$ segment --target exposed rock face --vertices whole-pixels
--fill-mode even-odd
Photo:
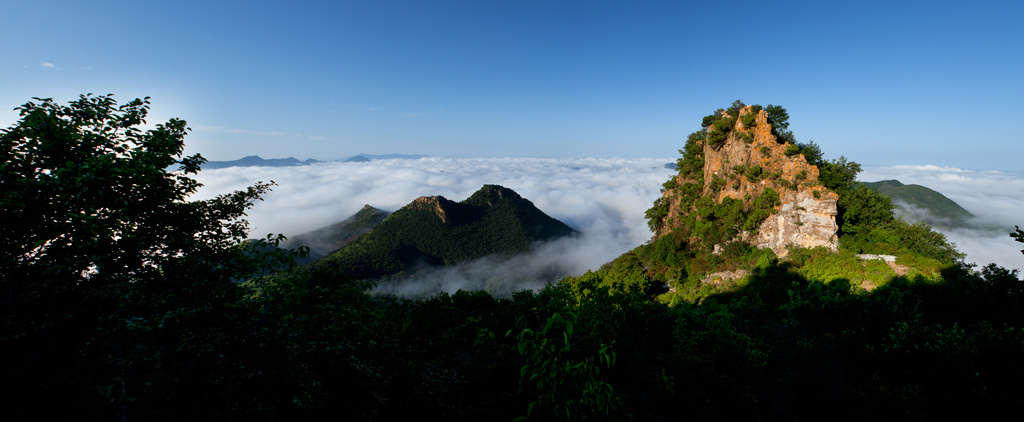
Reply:
[[[814,198],[808,190],[788,191],[782,197],[782,205],[778,213],[771,216],[762,223],[758,232],[750,241],[758,247],[770,248],[780,257],[788,254],[787,246],[796,246],[810,248],[822,246],[835,251],[838,247],[836,236],[838,228],[835,220],[837,213],[835,193],[828,192],[833,197]]]
[[[407,207],[424,210],[432,212],[444,223],[448,223],[448,218],[445,209],[442,204],[450,206],[455,203],[441,196],[425,196],[414,199]]]
[[[721,130],[713,125],[708,128],[708,136],[703,143],[703,195],[712,197],[715,203],[720,203],[727,197],[742,200],[747,206],[764,191],[769,188],[778,192],[781,202],[776,213],[767,218],[756,233],[742,233],[740,237],[756,246],[770,248],[779,256],[786,256],[788,246],[813,247],[822,246],[834,250],[838,248],[836,233],[837,195],[818,183],[819,170],[808,163],[802,154],[785,155],[789,143],[779,143],[774,135],[766,112],[760,109],[754,118],[744,117],[753,112],[752,106],[745,106],[740,112],[732,126]],[[673,230],[675,218],[690,211],[680,204],[675,189],[665,190],[663,201],[669,205],[664,224],[656,233],[656,238]],[[712,145],[715,132],[729,132],[723,144]],[[680,175],[675,181],[678,186],[692,181]]]

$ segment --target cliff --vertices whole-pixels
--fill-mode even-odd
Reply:
[[[736,239],[773,250],[778,256],[786,256],[788,246],[837,248],[837,195],[818,182],[819,170],[807,162],[796,146],[779,140],[765,110],[752,106],[744,106],[734,117],[724,110],[705,119],[705,129],[690,137],[678,175],[667,183],[662,197],[648,215],[656,220],[651,224],[657,238],[679,230],[693,242],[705,240],[702,235],[713,234],[714,243]],[[708,232],[716,224],[720,226],[719,232]],[[733,214],[728,214],[727,209],[734,209]]]

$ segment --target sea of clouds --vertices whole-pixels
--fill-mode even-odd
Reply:
[[[338,222],[352,215],[366,204],[388,211],[394,211],[418,197],[439,195],[461,202],[487,183],[510,188],[532,202],[542,211],[579,231],[581,235],[539,245],[533,253],[508,260],[490,258],[421,275],[416,283],[382,283],[378,290],[407,295],[484,288],[500,294],[521,288],[535,288],[565,276],[585,273],[648,241],[652,237],[643,214],[660,195],[661,185],[675,172],[664,165],[676,160],[669,158],[617,159],[613,158],[427,158],[413,160],[395,159],[356,163],[334,162],[292,167],[236,167],[203,171],[196,178],[205,185],[196,196],[202,199],[244,188],[258,181],[274,181],[278,185],[248,212],[253,237],[261,237],[270,232],[293,236]]]
[[[972,170],[928,165],[901,165],[903,166],[865,167],[859,176],[859,180],[869,182],[895,179],[905,184],[916,184],[938,191],[976,216],[976,220],[965,226],[939,229],[960,251],[966,253],[966,262],[981,265],[994,263],[1007,268],[1024,270],[1024,254],[1020,253],[1024,245],[1013,240],[1009,235],[1016,225],[1024,227],[1024,174],[1008,172]],[[915,221],[924,217],[924,211],[905,206],[897,208],[897,215],[909,221]]]
[[[347,219],[366,204],[392,212],[418,197],[439,195],[461,202],[485,184],[497,184],[514,190],[546,213],[581,232],[579,236],[539,245],[535,253],[510,260],[483,259],[474,263],[436,271],[429,282],[417,283],[424,291],[393,284],[394,293],[415,295],[430,291],[484,288],[500,292],[511,278],[518,287],[537,287],[567,274],[577,275],[589,271],[648,241],[652,237],[643,213],[660,194],[661,185],[675,172],[665,167],[673,158],[618,159],[614,158],[444,158],[430,157],[414,160],[393,159],[358,163],[333,162],[291,167],[238,167],[203,171],[196,178],[205,185],[195,197],[202,199],[244,188],[258,181],[274,181],[278,185],[248,212],[253,238],[276,232],[291,237]],[[907,184],[919,184],[941,192],[980,218],[976,226],[948,229],[944,232],[967,256],[967,261],[983,265],[992,262],[1008,268],[1024,269],[1023,246],[1007,236],[1015,224],[1024,225],[1024,174],[927,166],[891,166],[887,167],[865,167],[859,178],[862,182],[895,179]],[[912,209],[901,208],[900,213],[909,220],[918,218]]]

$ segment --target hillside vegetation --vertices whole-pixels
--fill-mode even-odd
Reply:
[[[898,274],[938,279],[941,269],[957,265],[964,256],[941,234],[922,223],[912,224],[894,217],[892,201],[885,195],[855,180],[861,165],[844,158],[826,160],[817,144],[796,142],[794,134],[786,131],[788,115],[780,106],[747,106],[738,101],[728,110],[720,109],[703,119],[703,128],[688,137],[677,166],[679,173],[664,184],[663,194],[646,213],[656,236],[649,244],[638,247],[594,274],[600,278],[609,270],[632,264],[643,272],[653,290],[664,284],[670,291],[660,297],[666,302],[697,301],[708,294],[740,288],[749,274],[783,256],[789,257],[787,264],[809,279],[826,283],[840,278],[868,291],[887,282]],[[820,224],[820,229],[781,239],[787,242],[780,248],[757,248],[764,240],[757,234],[771,227],[772,218],[795,220],[792,224],[802,228],[815,208],[818,220],[833,219]],[[854,254],[884,254],[897,256],[894,266],[859,259]],[[789,216],[771,217],[788,209],[793,210]]]
[[[783,260],[771,248],[756,248],[742,228],[759,209],[773,216],[798,216],[799,210],[784,210],[787,193],[779,190],[779,202],[717,196],[708,203],[703,188],[675,214],[650,213],[661,222],[658,237],[595,271],[498,300],[483,292],[442,293],[416,301],[368,294],[366,285],[319,266],[290,272],[300,251],[277,249],[278,236],[247,243],[244,212],[273,185],[264,184],[204,201],[189,201],[203,157],[182,157],[185,121],[176,120],[142,131],[149,103],[142,99],[119,105],[110,97],[83,96],[65,107],[43,98],[19,108],[19,123],[0,132],[0,221],[0,355],[4,416],[11,420],[413,420],[711,420],[995,420],[1019,413],[1024,401],[1024,283],[1016,272],[990,265],[979,269],[962,265],[954,248],[928,228],[895,220],[889,199],[853,182],[858,166],[844,159],[824,161],[814,143],[798,144],[784,125],[785,109],[766,106],[780,146],[819,169],[818,184],[836,196],[837,248],[789,248]],[[489,221],[485,206],[520,201],[495,186],[461,203],[423,200],[391,215],[377,227],[407,219],[440,232],[457,230],[449,222]],[[679,173],[698,165],[689,152],[720,141],[709,134],[689,139]],[[887,264],[855,258],[861,252],[894,253],[907,274],[897,276]],[[1024,231],[1017,229],[1010,236],[1024,243]]]
[[[308,232],[293,237],[284,242],[280,247],[293,249],[304,247],[309,248],[309,255],[298,260],[300,264],[310,263],[346,246],[369,232],[383,221],[390,213],[373,207],[369,205],[365,206],[353,215],[340,222]]]
[[[358,280],[372,279],[418,269],[423,267],[449,265],[495,254],[513,254],[525,252],[535,242],[553,239],[575,233],[573,229],[543,213],[530,202],[511,190],[497,185],[486,185],[462,202],[454,202],[440,196],[419,198],[390,215],[366,235],[315,263],[316,271],[334,271],[345,277]]]
[[[884,180],[876,182],[862,182],[863,185],[887,196],[898,205],[914,208],[906,211],[921,213],[922,211],[926,214],[920,217],[922,221],[933,226],[947,228],[970,226],[974,215],[940,193],[926,187],[914,184],[907,185],[895,180]]]

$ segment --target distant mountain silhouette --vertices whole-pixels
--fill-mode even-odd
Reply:
[[[394,153],[386,154],[369,154],[362,153],[337,161],[350,162],[366,162],[375,160],[394,159],[418,159],[428,157],[428,155],[410,154],[398,154]]]
[[[277,167],[305,165],[320,162],[319,160],[309,159],[302,161],[292,157],[277,159],[264,159],[255,155],[251,156],[247,156],[237,160],[227,161],[208,161],[201,167],[207,170],[234,167]]]
[[[237,160],[225,161],[207,161],[201,168],[208,170],[235,167],[273,167],[296,166],[325,162],[313,159],[299,160],[293,157],[268,159],[262,158],[256,155],[250,155]],[[417,159],[428,157],[427,155],[409,154],[365,154],[361,153],[344,159],[335,160],[343,162],[368,162],[376,160],[393,159]]]
[[[497,185],[486,185],[463,202],[454,202],[440,196],[422,197],[394,212],[368,233],[354,242],[313,264],[316,268],[334,270],[352,279],[371,279],[404,272],[412,272],[421,267],[449,265],[494,254],[513,254],[527,251],[533,242],[557,238],[575,233],[573,229],[545,214],[512,190]]]

